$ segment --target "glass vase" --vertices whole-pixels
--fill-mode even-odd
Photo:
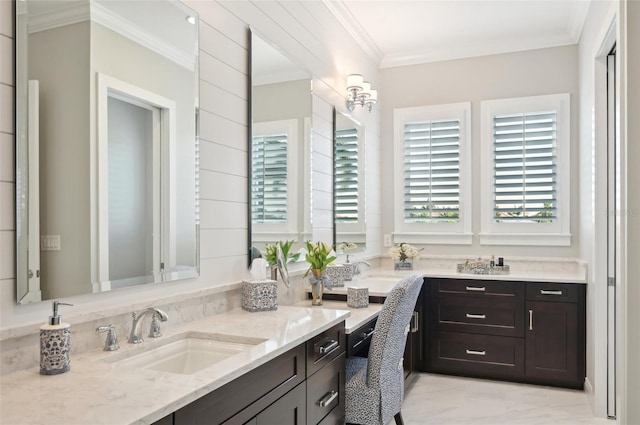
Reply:
[[[400,270],[398,271],[407,270],[413,270],[413,262],[408,259],[404,261],[396,261],[394,264],[394,270]]]
[[[321,278],[323,273],[321,269],[311,269],[312,274],[317,280],[314,279],[315,283],[311,283],[312,302],[312,306],[321,306],[323,303],[322,299],[324,288],[324,284]]]

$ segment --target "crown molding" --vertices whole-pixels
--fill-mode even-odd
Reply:
[[[379,67],[386,68],[461,59],[499,54],[513,53],[517,52],[577,44],[568,34],[562,36],[550,36],[544,39],[537,37],[526,40],[504,40],[499,43],[475,43],[464,45],[458,45],[454,46],[448,45],[430,49],[427,51],[422,50],[413,52],[408,52],[391,55],[385,55]]]
[[[573,0],[571,5],[570,18],[567,26],[567,30],[570,36],[571,36],[575,43],[579,42],[583,28],[585,23],[589,8],[590,8],[591,0]]]
[[[195,58],[192,52],[185,52],[173,46],[163,42],[149,32],[142,30],[139,26],[132,22],[127,20],[96,2],[91,1],[91,19],[96,22],[108,28],[154,52],[164,57],[189,70],[193,70],[195,66]]]
[[[70,4],[61,4],[57,7],[48,8],[40,12],[33,13],[29,12],[29,34],[53,29],[90,20],[94,21],[158,54],[187,69],[193,70],[196,64],[193,52],[185,52],[160,40],[152,34],[142,29],[134,23],[123,18],[97,2],[91,0],[83,2],[74,2]]]
[[[29,15],[28,26],[28,31],[30,34],[53,29],[86,21],[90,19],[90,5],[88,1],[86,2],[76,2],[68,4],[62,3],[56,7],[49,7],[40,11],[36,11],[28,10]],[[51,5],[56,4],[51,2]]]
[[[322,2],[325,6],[347,32],[363,50],[376,64],[381,64],[383,57],[383,53],[377,45],[371,38],[354,17],[342,1],[343,0],[322,0]]]

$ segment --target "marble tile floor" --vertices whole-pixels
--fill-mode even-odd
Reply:
[[[479,424],[504,425],[508,424],[527,425],[581,425],[585,424],[602,425],[614,425],[615,421],[594,417],[585,392],[575,390],[450,376],[424,373],[420,373],[413,380],[406,392],[402,410],[403,419],[406,425],[464,425]]]

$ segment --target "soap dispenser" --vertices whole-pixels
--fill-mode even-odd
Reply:
[[[73,304],[62,303],[54,300],[53,305],[53,315],[49,317],[49,322],[40,328],[40,374],[45,375],[54,375],[63,373],[70,370],[71,334],[70,324],[66,323],[62,323],[58,314],[58,305],[65,305],[71,306]]]

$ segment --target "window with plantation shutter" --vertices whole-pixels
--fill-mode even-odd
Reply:
[[[556,111],[537,111],[523,113],[495,116],[493,120],[494,212],[494,221],[499,222],[534,222],[538,223],[555,222],[556,216],[556,125],[557,115]]]
[[[487,101],[482,102],[482,211],[481,243],[490,244],[529,245],[570,245],[569,222],[569,166],[568,157],[570,144],[569,123],[569,94],[562,94]]]
[[[470,157],[470,103],[452,104],[398,109],[394,110],[395,200],[395,220],[394,239],[399,242],[450,244],[471,244]]]
[[[460,121],[455,119],[405,123],[404,128],[404,218],[405,222],[417,223],[458,222],[460,218]]]
[[[252,157],[252,223],[286,223],[287,219],[287,140],[287,134],[274,134],[270,135],[253,136]]]
[[[287,240],[297,237],[298,211],[295,207],[298,203],[298,192],[301,185],[297,182],[301,176],[297,169],[298,141],[299,122],[295,119],[252,123],[252,129],[250,191],[252,234],[252,239],[258,242],[271,242],[279,240]]]
[[[359,178],[358,132],[358,128],[352,128],[336,129],[335,136],[335,205],[335,223],[357,223],[359,214],[359,188],[358,184]]]

